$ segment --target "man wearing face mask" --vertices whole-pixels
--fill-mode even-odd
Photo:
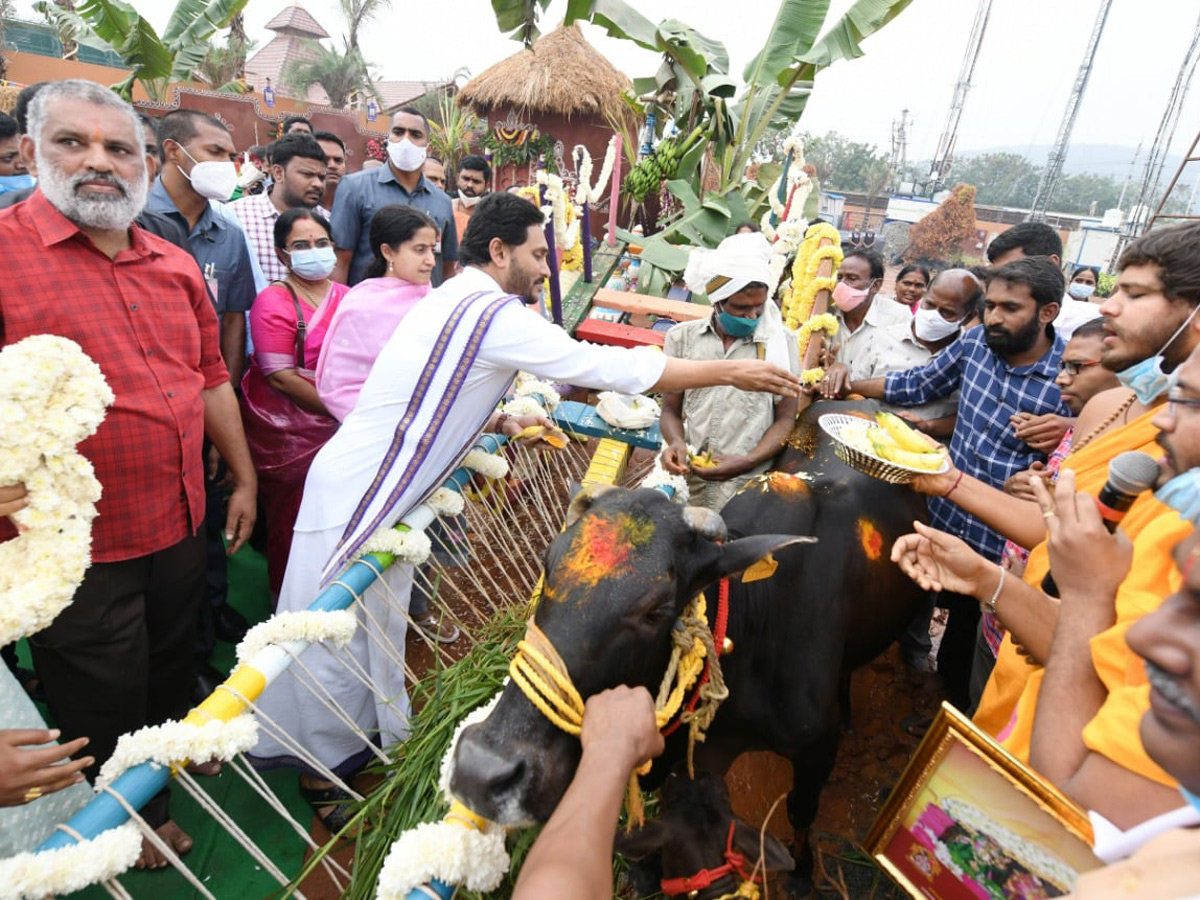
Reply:
[[[797,415],[797,399],[758,392],[747,392],[731,386],[714,386],[664,392],[660,424],[664,442],[662,465],[670,473],[688,476],[690,503],[718,511],[753,476],[765,471],[784,443]],[[760,233],[748,233],[726,237],[715,251],[692,250],[684,280],[694,292],[707,294],[714,308],[710,318],[674,325],[666,334],[664,351],[668,357],[688,360],[765,359],[798,374],[798,347],[783,329],[779,312],[768,296],[770,245]],[[688,445],[708,459],[693,464],[688,455]]]
[[[850,378],[861,381],[884,377],[888,372],[905,370],[926,364],[953,343],[965,326],[973,322],[983,291],[980,281],[966,269],[948,269],[935,276],[913,314],[894,324],[871,330],[856,357],[854,370],[841,361],[830,366],[820,388],[821,396],[828,399],[844,396]],[[953,416],[957,410],[958,398],[956,393],[912,407],[894,406],[894,410],[923,423]]]
[[[457,177],[458,192],[452,203],[458,235],[464,234],[468,223],[476,205],[487,192],[491,177],[490,166],[484,158],[477,155],[469,155],[460,162]]]
[[[196,110],[180,109],[163,116],[158,133],[163,169],[149,193],[148,208],[174,220],[186,230],[190,251],[199,264],[213,296],[221,327],[221,350],[232,381],[239,383],[244,365],[246,332],[244,312],[249,309],[256,293],[250,258],[243,232],[237,224],[213,210],[210,201],[225,202],[236,188],[237,174],[233,160],[236,155],[233,140],[225,126],[214,117]]]
[[[0,194],[32,188],[34,184],[33,176],[29,174],[20,152],[20,132],[16,121],[6,113],[0,113]]]
[[[889,302],[876,303],[875,299],[883,283],[884,267],[881,257],[873,251],[855,250],[846,254],[837,273],[837,282],[831,296],[835,307],[832,311],[839,321],[839,330],[832,343],[832,353],[843,368],[833,370],[835,379],[839,372],[848,373],[849,379],[862,380],[868,379],[874,343],[885,339],[882,333],[888,326],[911,323],[912,314],[900,304]],[[841,384],[834,384],[831,388],[836,396]]]
[[[445,279],[453,276],[458,258],[458,234],[449,195],[429,182],[422,172],[429,144],[429,125],[424,115],[414,108],[406,107],[393,114],[387,147],[388,163],[376,169],[351,174],[342,181],[336,197],[331,220],[338,261],[333,279],[353,286],[362,280],[374,257],[374,251],[370,244],[370,223],[379,209],[389,205],[408,205],[427,213],[435,220],[439,233],[432,283],[436,288]]]

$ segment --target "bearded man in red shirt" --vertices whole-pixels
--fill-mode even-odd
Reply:
[[[0,347],[35,334],[57,334],[74,340],[100,367],[116,398],[98,432],[80,445],[103,488],[93,527],[92,562],[70,606],[49,627],[30,639],[34,663],[64,740],[89,736],[90,778],[111,754],[120,734],[186,714],[194,681],[193,654],[198,607],[204,600],[205,541],[197,534],[205,515],[201,444],[206,431],[234,475],[225,534],[232,554],[247,538],[254,523],[256,483],[235,397],[220,355],[217,321],[198,266],[186,252],[132,224],[146,201],[147,184],[141,127],[132,108],[104,86],[75,79],[46,85],[32,102],[21,153],[36,164],[39,188],[27,201],[0,212],[0,246],[5,247],[5,276],[0,282]],[[166,789],[144,807],[143,816],[178,853],[191,849],[191,839],[169,819]],[[138,866],[162,867],[168,861],[147,843]],[[22,497],[22,485],[0,485],[0,500]]]

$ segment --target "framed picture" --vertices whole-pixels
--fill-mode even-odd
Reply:
[[[911,897],[939,900],[1031,900],[1064,896],[1072,891],[1078,875],[1103,865],[1091,852],[1091,829],[1085,812],[999,745],[948,704],[944,704],[864,841],[865,849]]]

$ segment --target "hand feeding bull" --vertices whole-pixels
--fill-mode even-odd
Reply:
[[[556,649],[582,698],[620,683],[658,689],[671,652],[671,632],[684,607],[703,589],[711,622],[717,605],[716,583],[773,553],[776,567],[769,577],[731,582],[728,631],[735,652],[721,660],[731,696],[720,709],[696,755],[696,769],[723,773],[743,751],[767,748],[790,759],[797,777],[787,805],[796,834],[797,871],[788,879],[791,892],[802,897],[811,886],[813,858],[806,838],[839,744],[839,694],[851,671],[881,653],[908,623],[920,601],[920,591],[887,560],[887,547],[923,513],[923,502],[911,492],[862,475],[838,461],[809,408],[775,470],[754,480],[721,511],[731,540],[720,544],[690,526],[681,509],[656,492],[616,490],[580,503],[579,514],[547,550],[545,588],[534,621]],[[464,731],[454,758],[452,792],[488,820],[515,825],[548,819],[569,783],[581,756],[578,741],[552,724],[514,684],[508,684],[489,719]],[[687,752],[686,734],[676,734],[644,785],[653,788]],[[822,551],[791,545],[798,535],[816,535]],[[837,404],[844,409],[870,405]]]

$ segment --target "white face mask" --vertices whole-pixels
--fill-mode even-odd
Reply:
[[[390,161],[400,171],[409,172],[416,171],[422,167],[427,157],[427,149],[423,147],[417,147],[407,136],[397,142],[389,142],[387,148]]]
[[[461,204],[466,208],[470,208],[476,205],[482,198],[482,196],[468,196],[460,192],[458,198]]]
[[[180,148],[195,164],[190,175],[179,168],[180,173],[190,182],[194,190],[203,197],[223,202],[229,200],[237,186],[238,174],[233,161],[211,161],[197,162],[181,144]]]
[[[913,326],[915,335],[920,339],[931,342],[938,342],[959,331],[962,323],[947,321],[937,310],[918,307],[914,314]]]

